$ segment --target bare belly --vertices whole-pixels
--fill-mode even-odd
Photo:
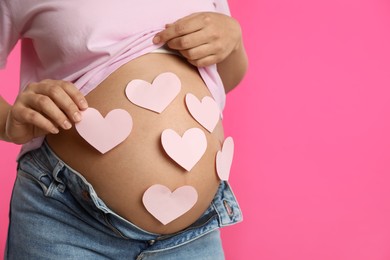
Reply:
[[[126,64],[113,73],[96,88],[86,96],[89,106],[96,109],[104,116],[111,110],[119,108],[127,110],[133,119],[133,128],[128,138],[122,143],[105,154],[100,153],[86,142],[73,128],[47,137],[48,144],[61,159],[84,176],[93,186],[100,198],[115,212],[141,228],[150,232],[165,234],[176,232],[192,224],[208,207],[220,183],[215,168],[215,158],[217,151],[221,149],[224,136],[221,121],[211,134],[192,118],[185,105],[185,94],[192,93],[199,99],[211,95],[196,69],[180,58],[169,54],[147,54]],[[151,82],[162,72],[174,72],[180,79],[182,84],[180,93],[168,107],[160,114],[151,111],[132,104],[125,96],[125,88],[132,79],[140,79]],[[147,211],[142,202],[142,197],[145,191],[154,184],[161,184],[173,190],[185,185],[192,185],[198,193],[198,199],[195,205],[186,213],[166,225],[162,224]],[[194,127],[202,129],[207,139],[207,148],[205,153],[197,164],[188,172],[172,160],[166,153],[161,144],[161,135],[164,129],[174,129],[180,136],[187,130]]]

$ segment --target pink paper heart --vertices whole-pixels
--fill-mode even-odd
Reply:
[[[197,121],[210,132],[213,131],[220,118],[221,113],[217,103],[216,103],[214,99],[208,96],[204,97],[201,102],[192,93],[187,93],[185,99],[187,107],[190,113],[196,121]]]
[[[172,193],[170,189],[163,185],[155,184],[148,188],[145,192],[142,199],[144,205],[148,212],[152,214],[155,218],[165,225],[184,214],[194,206],[197,200],[198,196],[197,191],[191,186],[183,186],[178,188]]]
[[[181,83],[179,78],[175,74],[170,72],[166,72],[158,75],[154,80],[152,84],[146,81],[140,79],[136,79],[129,82],[125,90],[127,98],[133,103],[143,108],[151,110],[155,112],[160,113],[173,101],[180,91],[181,87]]]
[[[230,171],[233,159],[234,151],[234,145],[233,138],[231,137],[227,137],[224,142],[222,146],[222,150],[217,152],[216,159],[216,165],[217,173],[220,179],[223,180],[227,181],[229,179]]]
[[[103,154],[110,150],[125,140],[131,132],[133,124],[132,118],[126,110],[120,109],[115,109],[109,112],[105,118],[101,115],[99,111],[93,108],[89,108],[82,112],[82,120],[75,125],[76,129],[81,136],[91,145]]]
[[[162,133],[161,139],[163,148],[169,156],[181,166],[188,171],[190,171],[196,163],[200,160],[207,148],[207,141],[206,137],[204,133],[201,129],[197,128],[191,128],[186,131],[181,138],[174,130],[170,129],[165,129]]]

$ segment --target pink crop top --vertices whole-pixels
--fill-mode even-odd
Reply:
[[[109,1],[93,0],[78,1],[74,0],[0,0],[0,68],[5,67],[8,54],[20,38],[22,43],[21,54],[22,58],[21,63],[20,91],[30,82],[37,82],[47,78],[64,80],[73,82],[85,96],[108,76],[122,65],[135,58],[158,49],[162,45],[155,45],[151,42],[155,34],[163,29],[165,25],[195,12],[219,12],[230,15],[227,0],[169,0],[159,1],[151,0],[133,1],[113,0]],[[225,94],[223,86],[215,65],[203,68],[199,68],[199,72],[222,111],[225,101]],[[38,138],[23,146],[22,153],[41,146],[43,138]]]

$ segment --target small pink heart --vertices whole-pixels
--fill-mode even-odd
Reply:
[[[145,192],[142,199],[144,205],[148,212],[152,214],[155,218],[165,225],[184,214],[194,206],[197,200],[198,196],[197,191],[191,186],[183,186],[178,188],[172,193],[170,189],[163,185],[155,184],[148,188]]]
[[[201,129],[197,128],[191,128],[186,131],[181,138],[174,130],[170,129],[165,129],[162,133],[161,139],[163,148],[169,156],[181,166],[188,171],[190,171],[196,163],[200,160],[207,148],[207,141],[206,137],[204,133]]]
[[[234,145],[233,138],[231,137],[227,137],[224,142],[222,147],[222,151],[218,151],[216,157],[216,163],[217,173],[220,179],[223,180],[227,181],[229,179],[230,171],[233,159],[234,149]]]
[[[170,104],[179,93],[181,88],[181,83],[179,79],[176,74],[169,72],[158,74],[154,80],[152,84],[146,81],[140,79],[136,79],[129,82],[125,90],[127,98],[133,103],[143,108],[151,110],[155,112],[160,113]]]
[[[89,108],[82,112],[82,120],[75,125],[76,129],[81,136],[91,145],[103,154],[115,147],[125,140],[131,132],[133,124],[132,118],[126,110],[120,109],[115,109],[109,112],[105,118],[101,115],[99,111],[93,108]]]
[[[187,107],[190,113],[196,121],[197,121],[210,132],[214,132],[213,131],[220,118],[221,113],[217,103],[216,103],[214,99],[208,96],[204,97],[201,102],[192,93],[187,93],[185,99]]]

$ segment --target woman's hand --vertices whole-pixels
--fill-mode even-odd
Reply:
[[[5,134],[7,141],[19,144],[25,143],[36,137],[50,133],[55,134],[59,132],[59,127],[66,130],[71,128],[73,123],[79,122],[81,118],[80,110],[84,110],[88,107],[86,99],[72,83],[58,80],[44,80],[38,83],[32,83],[27,86],[24,91],[19,94],[14,104],[8,112],[5,127]]]
[[[231,17],[220,13],[207,12],[195,13],[178,20],[172,24],[166,25],[166,29],[156,34],[153,40],[154,44],[165,43],[172,49],[177,50],[192,64],[198,67],[202,67],[218,63],[224,60],[234,51],[238,49],[241,43],[241,28],[238,22]]]

